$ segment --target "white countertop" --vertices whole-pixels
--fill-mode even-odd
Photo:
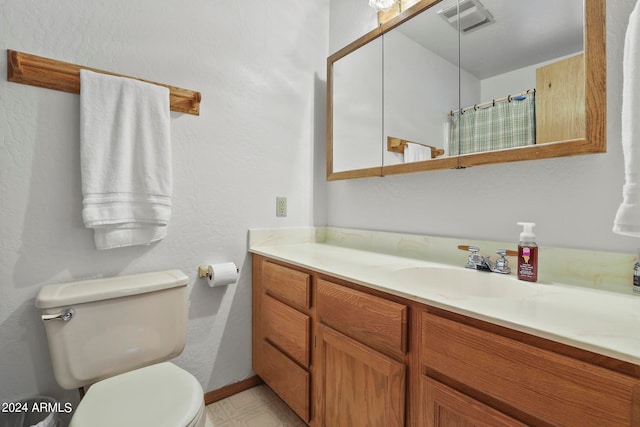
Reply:
[[[299,243],[295,244],[251,245],[250,252],[262,255],[422,303],[597,353],[640,365],[640,296],[623,294],[554,283],[532,283],[520,281],[515,277],[466,269],[459,267],[321,243]]]

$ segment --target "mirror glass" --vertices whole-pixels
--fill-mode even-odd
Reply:
[[[576,87],[584,86],[583,33],[583,0],[566,0],[562,2],[551,0],[446,0],[384,34],[384,132],[387,137],[384,164],[389,165],[533,145],[539,143],[584,137],[584,122],[569,126],[560,126],[560,130],[574,129],[561,135],[547,129],[551,123],[542,119],[537,133],[536,119],[546,116],[558,118],[561,113],[577,118],[584,117],[584,101],[569,111],[564,103],[550,103],[542,113],[536,115],[536,92],[548,73],[567,64],[566,77],[560,81],[549,76],[554,85],[571,86],[561,94],[568,94],[583,101],[584,93],[578,95]],[[538,97],[538,106],[545,96],[543,92]]]
[[[328,180],[419,171],[562,156],[606,151],[605,0],[469,0],[422,1],[330,57],[328,61],[329,84],[328,139]],[[368,66],[356,59],[357,66],[343,66],[363,47],[371,52],[359,56],[375,58]],[[381,116],[381,124],[374,121]]]
[[[447,113],[452,109],[456,109],[459,101],[458,83],[458,38],[455,30],[437,16],[437,6],[418,15],[383,35],[384,54],[384,145],[384,165],[392,165],[420,161],[447,155],[449,136]],[[445,44],[442,49],[433,49],[439,40]],[[441,51],[451,49],[448,55],[442,56]]]
[[[337,172],[378,167],[382,165],[382,148],[380,142],[382,135],[383,82],[382,39],[378,38],[333,63],[333,109],[334,113],[333,128],[333,139],[337,142],[333,147],[333,170]]]
[[[462,114],[456,113],[449,119],[460,132],[458,154],[465,154],[522,147],[585,137],[584,74],[584,0],[564,0],[560,2],[552,0],[460,0],[460,16],[464,16],[463,7],[479,16],[468,22],[461,20],[460,39],[461,73],[466,76],[461,87]],[[432,47],[447,55],[438,45]]]

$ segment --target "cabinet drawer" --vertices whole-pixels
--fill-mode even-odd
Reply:
[[[298,307],[308,309],[311,305],[310,280],[310,275],[293,269],[266,261],[262,265],[262,271],[263,285],[265,292]]]
[[[263,336],[281,350],[286,353],[293,359],[305,367],[309,367],[310,357],[310,317],[282,303],[265,294],[262,308]]]
[[[406,306],[323,280],[319,279],[317,283],[317,316],[321,322],[384,353],[401,356],[407,353],[407,310]]]
[[[261,356],[263,359],[261,377],[305,422],[309,423],[310,409],[310,374],[266,341],[263,340]]]
[[[421,353],[420,358],[423,371],[430,375],[439,375],[463,384],[541,421],[555,425],[640,425],[640,382],[630,377],[580,361],[427,313],[421,313]]]
[[[426,427],[455,426],[500,427],[524,427],[526,425],[496,410],[425,376],[421,376],[421,392],[424,397],[419,403],[424,406],[425,413]]]

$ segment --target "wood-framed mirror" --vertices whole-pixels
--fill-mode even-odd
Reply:
[[[327,180],[335,180],[387,175],[606,152],[606,57],[605,0],[571,0],[565,2],[530,0],[422,0],[387,22],[330,56],[327,62]],[[497,145],[483,140],[472,148],[468,134],[463,132],[466,123],[455,119],[472,117],[467,111],[488,109],[501,102],[523,105],[520,99],[532,99],[533,139],[522,145]],[[460,29],[450,26],[452,19],[441,15],[454,4],[458,12],[474,7],[485,8],[492,20],[485,28],[464,30],[465,19],[453,19],[461,23]],[[474,40],[492,50],[473,56],[479,49]],[[516,58],[516,52],[527,51],[528,63]],[[504,58],[512,59],[511,69],[499,67]],[[428,33],[417,36],[415,28],[428,28]],[[544,13],[535,8],[543,3],[550,7]],[[435,67],[435,71],[420,69],[426,64]],[[581,14],[570,8],[577,4],[583,10]],[[426,58],[417,51],[423,48],[428,51]],[[415,43],[420,48],[398,46]],[[408,151],[406,147],[419,147],[418,151]],[[575,47],[577,37],[583,46]],[[509,42],[509,46],[499,46],[505,40]]]

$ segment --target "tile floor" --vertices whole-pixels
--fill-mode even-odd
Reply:
[[[265,384],[257,386],[206,406],[207,414],[207,421],[204,427],[302,427],[307,425]]]

